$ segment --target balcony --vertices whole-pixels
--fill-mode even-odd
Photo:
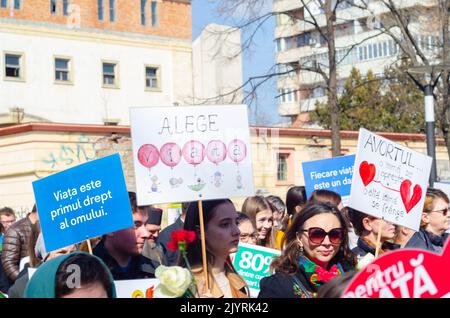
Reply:
[[[281,12],[290,11],[299,8],[303,7],[302,6],[301,2],[297,0],[274,0],[273,3],[273,12]]]
[[[280,102],[278,105],[278,112],[280,116],[291,116],[298,115],[300,112],[300,103],[297,101],[294,101],[290,102]]]
[[[317,102],[319,103],[323,103],[327,101],[327,96],[322,96],[320,97],[314,98],[304,99],[300,101],[300,111],[303,112],[309,112],[314,110]]]

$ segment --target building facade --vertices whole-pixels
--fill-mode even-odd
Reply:
[[[128,126],[83,125],[48,123],[29,123],[0,128],[0,207],[10,206],[22,216],[31,210],[34,203],[32,182],[58,172],[94,159],[115,153],[120,153],[123,169],[128,190],[135,191],[135,185],[130,130]],[[251,153],[253,165],[253,175],[256,194],[265,196],[271,194],[278,195],[284,200],[288,189],[294,185],[304,185],[302,162],[331,157],[331,133],[327,130],[284,128],[251,127]],[[425,135],[411,134],[381,133],[382,136],[422,153],[426,153]],[[450,181],[450,164],[443,140],[438,138],[436,152],[438,175],[441,181]],[[358,131],[342,131],[341,136],[343,153],[352,154],[356,152],[358,137]],[[239,211],[245,198],[233,198],[236,207]]]
[[[152,106],[167,106],[192,102],[193,91],[192,78],[192,25],[190,0],[142,0],[138,1],[120,0],[0,0],[0,124],[5,125],[27,121],[93,124],[129,124],[129,107]]]
[[[302,70],[302,66],[311,68],[319,64],[326,72],[328,65],[328,49],[327,44],[317,28],[307,21],[316,20],[321,29],[326,27],[325,15],[315,1],[308,1],[307,10],[299,0],[274,0],[273,5],[273,10],[276,16],[275,40],[276,44],[276,62],[279,72],[287,73],[278,78],[279,101],[278,108],[279,114],[283,116],[291,116],[299,124],[308,118],[307,114],[315,108],[316,102],[325,102],[327,93],[323,78],[320,74]],[[340,3],[336,10],[335,35],[336,57],[338,80],[338,94],[342,90],[345,79],[349,76],[352,67],[357,67],[363,76],[371,69],[375,75],[382,75],[386,68],[395,63],[401,53],[397,44],[388,34],[380,32],[381,22],[388,12],[385,6],[377,0],[364,1],[364,5],[369,4],[367,10],[361,10],[351,4],[363,5],[360,0],[353,0]],[[439,50],[438,46],[439,38],[436,34],[436,30],[431,23],[426,21],[436,15],[436,1],[430,0],[410,0],[406,1],[393,1],[400,10],[416,10],[416,20],[409,25],[414,34],[417,44],[430,60],[436,60]],[[391,31],[398,34],[395,28]]]
[[[240,104],[243,99],[242,79],[243,75],[241,47],[241,33],[239,28],[235,28],[224,25],[210,24],[205,27],[197,38],[193,42],[193,75],[195,104],[207,103],[226,104]]]

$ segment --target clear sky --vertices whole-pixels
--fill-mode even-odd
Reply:
[[[250,50],[246,50],[243,57],[243,82],[247,81],[249,77],[260,76],[269,73],[274,64],[274,58],[275,51],[273,38],[274,34],[275,22],[272,16],[258,30],[254,38],[254,43],[250,48]],[[268,123],[273,125],[287,120],[282,117],[278,116],[277,105],[275,97],[277,94],[275,79],[271,79],[257,89],[256,93],[257,98],[250,106],[249,111],[251,124],[256,124],[256,118],[259,118],[259,123]],[[238,16],[221,16],[217,10],[219,0],[192,0],[192,14],[193,40],[197,37],[205,26],[210,23],[214,23],[230,25],[235,25],[240,17]],[[271,5],[272,1],[264,0],[260,1],[267,3],[261,9],[262,13],[266,12],[271,9]],[[242,30],[242,35],[241,42],[244,42],[248,34],[252,30]],[[251,91],[251,86],[248,85],[244,91]],[[233,0],[224,0],[227,1],[235,1]]]

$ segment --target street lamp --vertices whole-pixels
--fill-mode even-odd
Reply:
[[[431,85],[432,75],[436,73],[440,73],[450,70],[450,65],[431,65],[429,66],[420,66],[412,67],[408,69],[408,73],[412,74],[416,74],[425,75],[427,79],[427,83],[424,89],[425,101],[425,112],[426,130],[427,152],[428,156],[432,157],[432,162],[430,178],[430,186],[433,187],[433,183],[437,181],[436,156],[435,147],[435,126],[434,103],[433,91],[434,87]]]

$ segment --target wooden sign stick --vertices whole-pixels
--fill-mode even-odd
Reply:
[[[382,217],[379,223],[377,239],[376,245],[375,258],[377,258],[380,250],[381,248],[381,236],[382,228],[384,224],[384,220]]]
[[[207,265],[206,249],[205,234],[204,225],[203,214],[203,210],[202,201],[200,200],[198,201],[199,215],[200,224],[201,244],[202,252],[203,268],[205,279],[206,292],[208,293],[210,292]]]
[[[86,240],[87,244],[88,250],[91,255],[93,255],[92,248],[91,244],[90,239],[88,239]]]

